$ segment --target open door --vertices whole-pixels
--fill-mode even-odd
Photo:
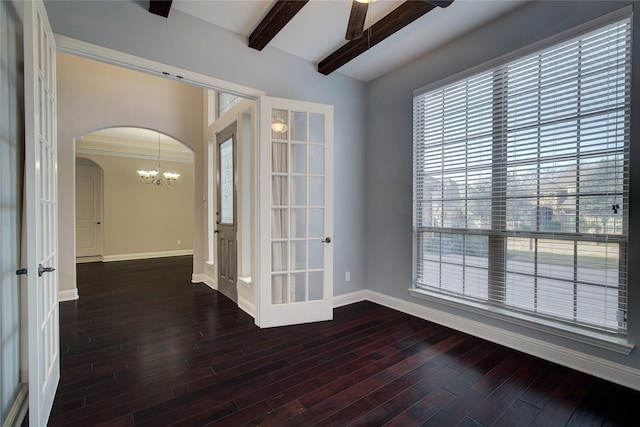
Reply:
[[[333,106],[267,97],[261,97],[260,102],[260,163],[259,202],[260,224],[259,238],[260,244],[258,296],[258,327],[269,327],[327,320],[333,318],[333,142]]]
[[[43,1],[24,1],[25,142],[25,189],[27,265],[28,324],[27,328],[28,344],[29,426],[46,426],[52,406],[60,375],[58,288],[58,257],[57,232],[58,228],[57,211],[56,74],[56,57],[54,36],[50,27]]]

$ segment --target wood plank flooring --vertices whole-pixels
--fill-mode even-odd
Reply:
[[[77,265],[80,300],[61,303],[61,378],[50,420],[50,426],[240,426],[244,425],[323,426],[529,426],[637,425],[640,393],[368,302],[359,303],[335,309],[334,321],[260,330],[250,318],[225,297],[202,284],[191,284],[191,256],[161,259]]]

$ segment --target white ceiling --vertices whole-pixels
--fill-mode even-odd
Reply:
[[[443,44],[479,27],[520,6],[530,0],[455,0],[449,7],[434,9],[342,67],[336,71],[366,83],[406,63]],[[311,0],[302,9],[269,44],[265,49],[274,47],[316,64],[345,43],[344,37],[351,7],[351,0]],[[172,9],[186,13],[247,37],[272,6],[274,0],[173,0]],[[366,27],[370,26],[399,5],[404,0],[377,0],[370,4]]]

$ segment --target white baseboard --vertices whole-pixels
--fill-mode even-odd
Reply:
[[[99,262],[103,261],[103,257],[101,255],[99,256],[94,256],[80,257],[76,257],[76,262],[77,264],[95,262]]]
[[[344,294],[338,295],[333,297],[333,307],[335,308],[355,303],[367,300],[367,290],[362,290]]]
[[[71,301],[76,300],[79,298],[78,290],[79,289],[76,288],[69,290],[59,290],[58,294],[59,300],[59,302]]]
[[[367,299],[373,302],[462,332],[521,351],[534,356],[631,388],[640,390],[640,370],[597,357],[543,341],[478,322],[467,319],[439,310],[385,295],[374,291],[366,290]]]
[[[28,408],[28,384],[21,384],[16,397],[12,405],[9,409],[6,415],[5,421],[3,426],[21,426],[26,415]]]
[[[254,303],[239,295],[238,298],[238,307],[243,310],[247,314],[255,319],[256,317],[256,307]]]
[[[113,255],[107,255],[103,256],[103,262],[109,262],[129,260],[133,260],[155,258],[169,257],[178,256],[193,255],[193,249],[189,249],[185,250],[167,251],[158,252],[136,253]]]
[[[202,274],[192,274],[192,277],[191,282],[194,283],[203,283],[215,290],[217,290],[217,284],[210,276],[200,273]]]

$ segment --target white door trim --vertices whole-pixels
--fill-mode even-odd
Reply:
[[[196,85],[207,89],[218,90],[248,98],[255,99],[266,94],[264,91],[241,85],[154,61],[132,55],[61,35],[55,34],[57,50],[63,52],[91,59],[158,76]]]

